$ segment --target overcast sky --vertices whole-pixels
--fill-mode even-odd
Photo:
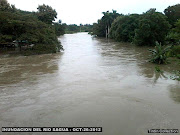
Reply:
[[[39,5],[40,5],[44,4],[49,5],[57,11],[58,15],[58,19],[61,19],[63,23],[72,24],[77,24],[79,25],[80,23],[85,24],[91,24],[98,21],[96,20],[102,17],[102,12],[107,11],[111,11],[112,9],[117,10],[118,13],[128,14],[129,13],[137,13],[141,14],[141,13],[146,11],[151,8],[156,8],[157,10],[158,11],[163,12],[166,7],[170,6],[180,3],[180,0],[8,0],[10,4],[15,4],[16,8],[18,8],[22,10],[31,11],[37,11],[38,4]]]

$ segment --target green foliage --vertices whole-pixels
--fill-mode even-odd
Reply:
[[[4,35],[0,34],[0,41],[1,43],[12,42],[13,40],[13,39],[12,35]]]
[[[37,14],[39,21],[40,19],[43,23],[44,22],[48,24],[52,24],[52,21],[55,21],[55,18],[57,18],[57,12],[53,9],[51,8],[53,7],[44,4],[42,5],[41,5],[37,8],[38,10]]]
[[[111,25],[115,19],[119,16],[121,15],[114,10],[112,12],[106,11],[108,12],[103,12],[103,16],[99,21],[98,19],[98,23],[94,23],[93,26],[93,34],[98,36],[101,37],[105,37],[107,32],[109,35],[109,31],[111,27]]]
[[[93,26],[89,24],[84,24],[86,25],[80,24],[79,26],[75,24],[66,25],[65,23],[65,32],[66,34],[70,34],[80,32],[92,32],[92,28]]]
[[[167,63],[167,57],[168,59],[167,54],[167,52],[170,50],[171,46],[165,47],[161,45],[161,42],[160,45],[157,41],[156,44],[155,49],[151,50],[153,49],[149,49],[149,51],[150,51],[152,55],[151,54],[150,62],[160,64]]]
[[[132,42],[133,39],[135,35],[135,30],[138,26],[138,23],[139,19],[138,21],[139,15],[137,14],[130,14],[132,15],[121,16],[117,17],[113,23],[112,24],[110,31],[110,37],[116,40],[117,41]]]
[[[174,25],[178,20],[179,18],[180,20],[180,4],[177,4],[173,6],[170,6],[164,10],[165,15],[168,17],[168,20],[170,24],[174,27]]]
[[[66,29],[65,30],[66,32],[64,33],[73,33],[80,32],[80,30],[76,24],[69,24],[71,25],[66,25]]]
[[[11,43],[14,40],[27,40],[31,43],[35,43],[52,44],[56,39],[55,33],[53,27],[46,24],[40,21],[32,15],[24,15],[13,13],[8,12],[4,12],[0,11],[1,14],[0,15],[1,26],[0,30],[2,35],[7,35],[9,36],[8,39],[11,39]],[[1,40],[0,42],[2,42]],[[10,37],[12,38],[9,38]]]
[[[178,32],[176,32],[172,29],[168,34],[166,37],[166,40],[168,44],[176,44],[180,43],[180,38],[179,40],[180,36]]]
[[[114,20],[115,19],[120,15],[115,11],[117,10],[112,10],[112,12],[106,11],[108,12],[103,12],[103,14],[102,21],[106,23],[105,24],[106,26],[110,26],[111,28],[111,25]]]
[[[65,32],[66,24],[56,23],[54,23],[55,32],[57,36],[59,36],[65,34]]]
[[[171,50],[172,50],[172,54],[175,56],[179,55],[180,53],[180,45],[176,45],[178,46],[173,46]]]
[[[92,28],[93,26],[89,24],[85,24],[85,25],[80,24],[79,28],[80,26],[80,31],[83,32],[92,32]]]
[[[43,5],[43,9],[39,8],[39,9],[38,13],[25,11],[17,10],[17,8],[14,12],[13,11],[8,9],[11,8],[12,9],[16,7],[10,6],[7,2],[4,7],[8,6],[10,8],[2,8],[2,2],[6,0],[2,0],[2,1],[0,1],[0,26],[0,43],[5,43],[9,42],[10,43],[14,41],[14,40],[21,41],[28,41],[29,44],[35,44],[33,50],[28,50],[31,51],[35,51],[32,53],[39,52],[37,51],[42,52],[50,53],[58,51],[58,49],[63,49],[58,40],[56,36],[59,33],[55,33],[59,30],[55,31],[55,26],[51,24],[53,20],[53,17],[46,18],[46,15],[44,16],[44,20],[41,20],[38,15],[42,12],[45,14],[45,13],[51,11],[47,15],[51,14],[52,8],[48,6]],[[7,9],[5,10],[1,10],[2,9]]]
[[[179,20],[174,24],[174,28],[172,28],[170,32],[168,34],[166,38],[166,39],[168,42],[169,43],[176,44],[180,44],[180,20]]]
[[[12,7],[10,5],[7,1],[8,0],[0,0],[0,11],[11,11]]]
[[[177,54],[176,56],[179,60],[180,58],[180,54]]]
[[[97,35],[99,37],[105,37],[106,35],[106,28],[104,27],[106,27],[104,22],[102,20],[98,20],[98,23],[94,23],[93,26],[93,35]]]
[[[175,24],[175,28],[173,30],[179,34],[180,34],[180,20],[178,20]]]
[[[180,20],[178,20],[175,24],[175,28],[173,28],[174,34],[175,32],[177,36],[174,38],[177,44],[180,44]]]
[[[167,20],[166,22],[166,16],[161,13],[155,11],[155,9],[151,9],[145,13],[141,15],[139,23],[139,27],[138,28],[135,32],[134,43],[138,45],[150,45],[148,46],[155,45],[156,40],[157,41],[163,43],[165,42],[165,38],[169,30],[170,26],[168,22]]]

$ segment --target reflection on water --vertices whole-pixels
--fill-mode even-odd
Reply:
[[[86,33],[79,33],[75,34],[66,34],[60,38],[61,42],[65,49],[64,53],[24,57],[0,57],[0,126],[21,126],[26,127],[41,126],[45,127],[52,126],[66,126],[79,127],[94,126],[103,127],[103,135],[117,134],[130,135],[147,135],[147,129],[155,129],[162,128],[175,129],[179,128],[180,123],[179,90],[179,82],[169,79],[170,71],[179,69],[179,65],[173,63],[169,65],[161,65],[160,68],[164,73],[157,73],[154,69],[155,65],[148,62],[148,47],[139,47],[126,43],[119,43],[101,38],[93,38]]]
[[[163,72],[158,72],[160,73],[156,72],[155,75],[154,79],[154,83],[156,83],[159,78],[163,79],[167,79],[169,78],[165,76]]]
[[[52,54],[54,55],[48,55],[30,56],[26,57],[22,56],[16,57],[18,56],[13,57],[9,57],[3,58],[0,59],[0,85],[10,84],[15,83],[31,78],[36,79],[36,76],[40,74],[46,74],[55,72],[55,70],[58,70],[57,59],[59,60],[60,58],[59,56]]]
[[[177,85],[170,86],[170,96],[175,102],[180,103],[180,83],[175,84]]]

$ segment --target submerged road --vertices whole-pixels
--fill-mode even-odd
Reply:
[[[148,135],[148,129],[180,129],[180,83],[170,79],[171,71],[180,68],[178,64],[164,65],[160,66],[164,74],[156,73],[154,69],[155,65],[147,62],[148,54],[147,47],[138,47],[130,44],[120,43],[104,39],[94,38],[86,33],[79,33],[75,34],[66,34],[59,39],[64,47],[65,51],[58,54],[54,54],[31,56],[6,57],[6,56],[0,58],[0,127],[89,127],[103,127],[103,133],[23,133],[29,135],[41,135],[61,134],[65,135],[84,134],[121,135]],[[0,132],[3,135],[9,135],[10,133]],[[21,133],[11,133],[16,135]]]

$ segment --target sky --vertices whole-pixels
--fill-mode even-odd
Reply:
[[[180,0],[8,0],[9,4],[13,4],[19,9],[29,11],[37,11],[38,4],[39,5],[45,4],[50,6],[54,9],[55,9],[58,14],[56,18],[62,20],[62,23],[71,24],[78,24],[76,25],[83,24],[91,24],[95,22],[103,16],[102,12],[111,11],[112,11],[112,9],[116,10],[119,13],[125,14],[132,13],[136,13],[140,14],[144,12],[145,12],[151,8],[156,8],[157,11],[162,12],[169,6],[175,5],[180,3]]]

